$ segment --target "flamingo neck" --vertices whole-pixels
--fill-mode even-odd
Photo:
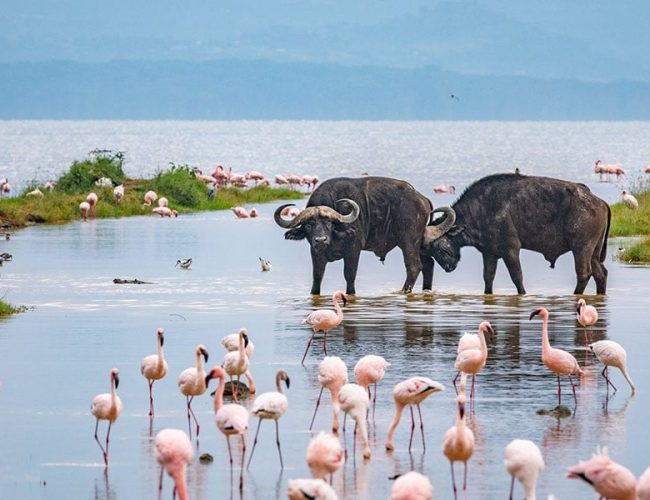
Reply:
[[[162,343],[161,344],[160,338],[158,338],[157,345],[157,352],[159,363],[161,363],[164,359],[164,355]]]
[[[542,330],[542,350],[543,354],[547,353],[551,348],[548,335],[548,316],[546,315],[541,319],[543,319]]]
[[[225,387],[225,376],[219,376],[219,384],[215,393],[214,402],[214,410],[215,414],[222,408],[223,404],[223,395]]]
[[[196,365],[197,375],[200,379],[204,379],[205,377],[205,373],[203,364],[201,360],[201,351],[197,352],[196,361]]]
[[[281,385],[281,375],[279,372],[276,376],[276,388],[278,393],[283,394],[283,391]]]
[[[239,346],[238,350],[240,359],[240,363],[242,359],[243,360],[245,353],[244,338],[242,334],[239,334]]]
[[[189,500],[186,482],[186,470],[185,466],[182,466],[177,469],[173,475],[174,480],[177,494],[178,493],[179,500]]]
[[[487,355],[487,345],[485,337],[485,333],[483,328],[480,328],[478,334],[479,332],[480,349],[482,354],[486,357]]]
[[[626,365],[622,366],[621,371],[624,377],[630,386],[633,395],[636,391],[636,387],[628,373],[627,370]]]
[[[116,404],[116,400],[117,396],[116,391],[116,385],[115,380],[113,376],[111,376],[111,405],[114,407]]]
[[[338,298],[337,294],[333,294],[333,302],[337,317],[341,320],[343,319],[343,314],[341,306],[339,304]]]
[[[525,500],[536,500],[536,477],[531,478],[526,478],[522,483],[524,488],[525,494]]]

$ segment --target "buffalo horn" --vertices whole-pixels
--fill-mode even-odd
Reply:
[[[303,210],[294,218],[290,220],[286,220],[281,217],[281,211],[288,206],[293,206],[293,204],[282,205],[277,208],[274,214],[274,218],[277,224],[284,228],[291,228],[299,226],[309,219],[319,217],[328,218],[343,223],[350,223],[355,221],[358,217],[360,210],[358,204],[352,200],[348,199],[343,199],[336,202],[345,201],[352,205],[352,210],[348,215],[343,215],[334,209],[324,205],[313,207],[308,207]]]
[[[295,206],[295,204],[284,204],[279,206],[274,213],[274,219],[277,224],[281,227],[286,229],[291,228],[295,226],[295,218],[287,220],[282,218],[281,213],[284,209],[288,207]]]
[[[433,213],[441,213],[446,214],[432,225],[428,225],[425,229],[425,239],[428,241],[432,241],[439,238],[449,231],[450,228],[454,225],[456,218],[455,211],[449,207],[441,207],[434,210]]]

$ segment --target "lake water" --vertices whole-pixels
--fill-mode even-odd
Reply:
[[[194,363],[194,346],[206,344],[212,367],[224,359],[220,338],[246,326],[256,347],[251,362],[259,393],[274,389],[274,372],[284,367],[290,374],[289,409],[280,424],[285,469],[281,473],[271,423],[264,422],[251,468],[245,475],[243,498],[282,498],[289,479],[310,476],[305,461],[309,422],[318,393],[317,366],[323,354],[321,337],[316,339],[303,368],[299,362],[310,332],[301,322],[313,308],[331,307],[330,294],[344,287],[341,262],[328,265],[320,298],[310,298],[311,268],[307,243],[286,241],[271,217],[276,204],[260,206],[260,219],[236,220],[230,212],[199,213],[170,219],[143,217],[24,229],[0,246],[15,257],[0,269],[0,286],[5,300],[34,307],[0,323],[0,498],[85,498],[124,499],[157,498],[158,467],[153,457],[151,435],[166,427],[187,428],[185,400],[176,387],[177,374]],[[599,444],[609,446],[611,456],[639,476],[648,465],[646,424],[650,416],[650,367],[644,360],[650,346],[646,316],[650,300],[650,268],[627,265],[610,259],[620,242],[611,242],[607,262],[609,281],[607,297],[587,296],[601,314],[591,336],[616,340],[627,349],[630,372],[639,390],[634,398],[617,370],[610,373],[619,390],[606,406],[605,387],[597,360],[586,355],[582,329],[576,324],[573,260],[565,254],[552,271],[539,254],[522,253],[527,296],[519,297],[500,263],[493,296],[484,296],[479,252],[465,248],[458,270],[447,275],[436,266],[433,295],[414,294],[407,296],[397,293],[405,277],[399,250],[390,254],[383,265],[370,253],[362,255],[357,282],[358,296],[346,306],[344,323],[327,337],[330,354],[341,356],[351,370],[361,355],[382,354],[392,365],[379,387],[376,414],[370,425],[372,459],[364,463],[359,454],[334,475],[334,486],[342,498],[388,498],[392,475],[414,469],[429,475],[439,498],[452,498],[449,465],[441,451],[442,436],[454,422],[453,364],[459,335],[488,319],[498,332],[478,381],[475,411],[470,423],[477,437],[476,451],[469,464],[468,499],[506,498],[510,482],[503,465],[503,448],[514,438],[530,438],[541,447],[547,465],[537,486],[540,499],[553,492],[558,499],[593,497],[587,486],[563,477],[566,467],[590,456]],[[584,182],[610,202],[636,178],[650,156],[648,123],[576,123],[58,122],[0,122],[1,167],[15,184],[54,176],[94,147],[127,151],[127,173],[147,175],[171,161],[209,168],[217,162],[241,172],[253,167],[269,175],[293,171],[328,177],[366,172],[408,179],[438,205],[452,203],[454,196],[432,196],[430,187],[442,181],[460,189],[484,174],[520,167],[526,173],[544,174]],[[236,480],[232,481],[225,439],[215,427],[210,396],[197,397],[193,406],[202,427],[198,450],[187,474],[191,498],[240,498]],[[556,406],[556,379],[541,364],[541,321],[527,319],[532,310],[543,305],[551,311],[550,343],[574,353],[587,372],[578,388],[578,405],[573,417],[560,419],[535,413]],[[382,448],[394,410],[391,393],[394,384],[418,373],[443,383],[448,389],[422,403],[427,451],[416,434],[411,454],[407,450],[410,424],[407,412],[395,436],[396,451],[388,455]],[[111,433],[110,465],[107,475],[93,433],[95,422],[88,408],[94,395],[109,390],[108,371],[114,366],[120,369],[119,394],[125,406]],[[156,417],[149,423],[147,383],[138,372],[141,357],[155,352],[155,329],[165,327],[165,353],[170,367],[167,377],[154,385]],[[591,169],[596,158],[626,166],[629,180],[600,184]],[[330,428],[331,416],[326,395],[314,431]],[[115,277],[150,281],[148,285],[114,285]],[[175,268],[176,259],[193,257],[191,271]],[[259,256],[271,259],[272,271],[260,272]],[[215,457],[213,464],[199,464],[197,455],[208,452]],[[257,420],[251,419],[247,442],[250,449]],[[165,476],[163,499],[171,496],[171,480]],[[571,402],[569,383],[563,386],[563,403]]]

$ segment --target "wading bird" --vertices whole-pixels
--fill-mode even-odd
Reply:
[[[415,471],[410,471],[396,478],[391,490],[391,500],[433,500],[434,496],[434,490],[431,482],[428,477]]]
[[[621,197],[624,205],[628,208],[634,210],[638,209],[639,205],[638,200],[630,193],[626,191],[623,191]]]
[[[145,193],[144,198],[144,205],[146,206],[150,206],[158,197],[156,192],[150,190]]]
[[[598,320],[598,313],[595,307],[591,305],[587,305],[585,300],[581,298],[578,300],[577,307],[576,318],[578,322],[584,329],[585,343],[589,342],[587,331],[587,328],[594,325]]]
[[[637,500],[650,500],[650,466],[644,472],[638,479],[637,488],[636,495],[637,493]],[[650,170],[647,171],[650,173]]]
[[[247,409],[238,404],[223,404],[223,394],[225,386],[225,378],[226,374],[222,367],[214,367],[206,377],[206,383],[213,378],[219,378],[219,385],[215,393],[214,400],[214,409],[217,427],[226,436],[231,467],[233,464],[232,453],[230,445],[230,436],[235,435],[240,436],[242,447],[241,467],[240,476],[239,489],[243,490],[243,479],[244,461],[246,449],[245,433],[248,428],[249,415]]]
[[[94,218],[96,214],[96,206],[98,202],[98,197],[96,193],[92,192],[87,195],[87,196],[86,200],[89,205],[89,214],[91,218]]]
[[[312,429],[323,391],[326,387],[330,391],[333,410],[333,420],[332,431],[334,434],[338,433],[339,421],[339,414],[340,410],[339,405],[338,395],[341,389],[348,381],[347,367],[343,361],[338,356],[326,356],[319,365],[318,379],[321,387],[312,419],[308,430]]]
[[[163,346],[164,342],[164,328],[158,328],[156,333],[157,337],[157,354],[148,355],[142,359],[141,366],[141,374],[148,380],[149,388],[149,395],[150,403],[149,416],[154,416],[154,408],[152,391],[152,387],[154,382],[163,378],[166,374],[168,370],[168,365],[164,358]]]
[[[245,375],[249,383],[249,393],[253,394],[256,390],[252,376],[249,370],[249,361],[246,353],[245,348],[248,343],[248,337],[246,329],[242,327],[239,331],[238,351],[230,351],[225,355],[223,365],[224,370],[230,377],[231,388],[234,401],[238,401],[238,394],[240,379],[241,375]],[[237,382],[235,386],[233,377],[237,376]]]
[[[524,496],[525,500],[535,500],[536,496],[536,483],[539,475],[544,468],[544,462],[541,452],[535,443],[529,440],[515,439],[508,444],[504,451],[504,461],[507,472],[512,476],[509,499],[515,498],[513,496],[515,478],[521,483],[524,489]]]
[[[94,437],[102,451],[105,466],[108,466],[109,446],[109,438],[112,425],[118,418],[122,410],[122,403],[116,392],[119,382],[119,372],[117,368],[111,368],[110,375],[111,392],[99,394],[93,398],[91,405],[91,413],[96,419],[96,423]],[[97,435],[99,420],[108,420],[108,427],[105,442],[105,448],[100,442]]]
[[[322,479],[328,474],[332,474],[340,468],[345,463],[345,456],[338,437],[336,435],[322,432],[310,440],[307,450],[306,458],[307,464],[314,478]]]
[[[174,480],[174,498],[177,492],[180,500],[189,500],[186,482],[186,468],[191,462],[193,455],[193,450],[190,440],[184,431],[175,429],[164,429],[159,431],[154,440],[154,448],[156,460],[161,466],[161,471],[159,483],[159,496],[162,490],[163,469]]]
[[[82,222],[86,222],[90,211],[90,204],[86,201],[84,201],[79,204],[80,213],[82,218]]]
[[[201,344],[198,344],[195,351],[196,362],[196,366],[185,369],[179,376],[178,381],[178,385],[181,393],[186,396],[188,425],[190,438],[191,436],[191,417],[195,422],[197,439],[199,435],[200,426],[191,408],[191,403],[194,397],[201,395],[207,390],[206,376],[204,366],[201,360],[202,356],[207,364],[209,355],[205,347]]]
[[[188,270],[191,268],[192,262],[192,258],[187,258],[189,259],[180,259],[176,261],[175,267],[180,267],[181,269]]]
[[[636,500],[636,479],[630,470],[623,466],[612,461],[607,452],[607,448],[604,447],[593,454],[592,458],[586,461],[581,461],[577,464],[568,468],[566,477],[574,479],[580,479],[591,485],[596,492],[603,498],[623,500]]]
[[[260,264],[261,266],[261,270],[264,272],[270,271],[272,266],[270,261],[261,257],[259,257]]]
[[[370,399],[370,384],[374,384],[373,411],[373,416],[375,412],[375,408],[377,391],[377,383],[381,381],[383,378],[387,369],[391,365],[383,357],[375,355],[366,355],[358,361],[354,368],[354,373],[356,382],[368,391],[368,396]]]
[[[474,398],[475,382],[476,376],[486,363],[488,352],[484,333],[488,333],[492,338],[496,334],[490,323],[485,321],[480,324],[478,331],[478,336],[479,344],[478,348],[474,347],[466,347],[459,344],[457,356],[455,363],[455,367],[458,372],[453,380],[454,389],[458,392],[456,389],[456,381],[461,372],[472,376],[472,383],[470,395],[470,405]]]
[[[343,321],[343,313],[338,301],[340,299],[345,307],[347,304],[347,299],[345,295],[342,291],[337,291],[332,296],[332,300],[334,305],[335,311],[323,309],[312,311],[303,322],[311,326],[313,331],[308,343],[301,361],[301,365],[303,365],[309,348],[316,332],[322,331],[324,334],[324,352],[327,357],[327,333],[338,326]]]
[[[551,347],[548,336],[548,320],[549,314],[546,308],[540,308],[533,311],[530,315],[530,320],[537,315],[541,317],[543,322],[542,331],[542,361],[545,366],[557,376],[558,386],[558,406],[561,406],[561,392],[560,375],[567,375],[571,384],[575,403],[577,406],[577,399],[575,391],[575,387],[571,375],[576,374],[582,377],[585,373],[580,367],[574,356],[567,352],[561,349]]]
[[[627,371],[626,359],[627,357],[625,349],[621,345],[614,341],[608,340],[602,340],[589,344],[589,348],[594,354],[600,362],[604,364],[604,368],[601,372],[606,381],[608,392],[610,384],[613,389],[616,393],[616,388],[610,380],[608,376],[608,367],[611,366],[619,369],[630,386],[632,394],[635,394],[635,386]]]
[[[255,399],[251,413],[259,419],[253,445],[247,466],[249,467],[254,453],[262,420],[267,419],[271,419],[275,421],[276,433],[276,442],[280,459],[281,469],[284,469],[279,436],[279,426],[278,421],[283,415],[288,407],[288,401],[282,390],[281,382],[284,381],[288,390],[290,385],[290,379],[286,371],[282,369],[276,373],[276,391],[263,393]]]
[[[417,407],[420,418],[420,426],[422,437],[423,449],[425,449],[424,431],[420,405],[429,395],[439,392],[444,391],[444,386],[441,384],[428,378],[417,376],[396,384],[393,391],[393,395],[395,402],[396,410],[394,418],[389,428],[385,448],[390,451],[394,449],[393,438],[394,432],[400,421],[403,410],[409,404],[412,422],[409,444],[409,451],[410,453],[415,426],[415,422],[412,405]]]
[[[124,195],[125,189],[123,184],[116,186],[113,190],[114,197],[116,202],[116,204],[120,204]]]
[[[287,492],[286,492],[288,500],[338,500],[338,497],[334,489],[322,479],[294,479],[289,481]]]
[[[369,404],[369,398],[366,389],[360,385],[356,384],[344,384],[338,395],[338,400],[341,408],[347,417],[348,413],[355,422],[354,433],[354,447],[356,447],[356,440],[358,430],[364,447],[362,453],[364,459],[369,459],[371,455],[368,439],[368,434],[366,422]]]

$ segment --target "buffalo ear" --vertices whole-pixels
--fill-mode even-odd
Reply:
[[[465,226],[461,225],[453,225],[445,235],[451,237],[456,236],[460,234],[465,230]]]
[[[306,237],[306,233],[303,227],[299,226],[300,227],[293,228],[285,232],[285,239],[290,240],[301,240],[305,238]]]

